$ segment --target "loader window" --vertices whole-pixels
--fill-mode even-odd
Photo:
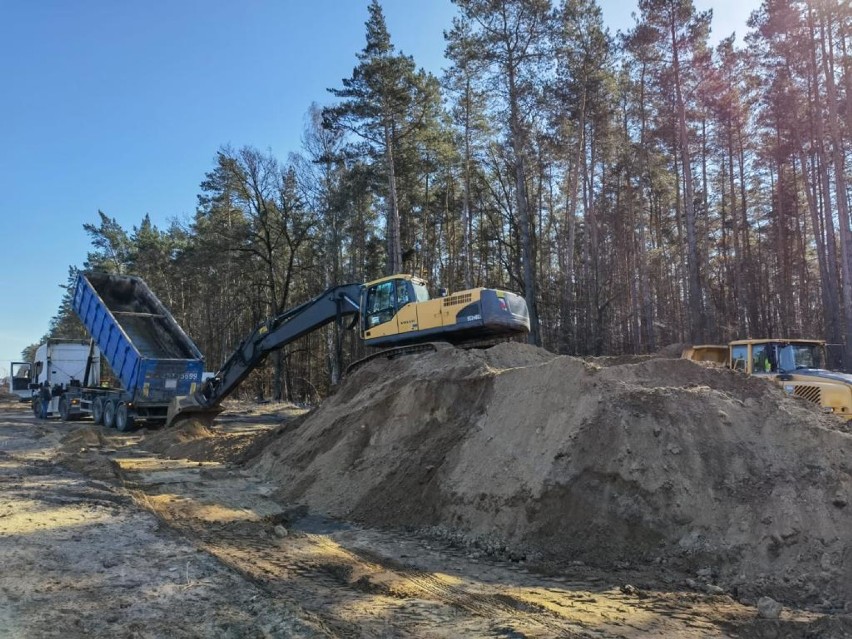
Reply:
[[[771,347],[767,344],[760,344],[752,346],[752,361],[753,365],[752,370],[752,374],[758,374],[771,372],[773,368],[771,358]]]
[[[731,356],[731,364],[734,370],[745,372],[746,368],[747,355],[748,347],[745,345],[736,345],[738,346],[733,346]]]
[[[779,355],[779,370],[784,372],[793,371],[797,369],[796,355],[793,346],[789,345],[781,346],[778,351]]]
[[[394,316],[396,312],[395,301],[395,283],[391,280],[376,285],[368,289],[366,305],[366,326],[368,329],[391,320]]]
[[[791,343],[779,347],[780,361],[780,366],[783,370],[788,371],[805,368],[821,368],[823,365],[823,350],[822,345],[806,343]]]

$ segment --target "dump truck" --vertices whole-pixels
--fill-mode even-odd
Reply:
[[[9,378],[9,390],[23,402],[31,403],[35,416],[42,416],[41,396],[44,388],[50,392],[46,416],[54,416],[59,414],[59,407],[63,394],[90,384],[97,386],[100,382],[100,353],[97,347],[92,348],[90,340],[59,339],[51,338],[38,346],[34,354],[31,362],[11,362],[11,374]]]
[[[130,276],[90,272],[77,274],[71,306],[91,336],[92,349],[96,348],[109,365],[117,381],[116,385],[104,386],[91,377],[88,383],[68,386],[57,397],[57,410],[62,420],[73,420],[90,415],[95,422],[124,431],[130,430],[138,420],[158,424],[165,421],[173,397],[194,393],[201,383],[204,367],[204,359],[196,346],[141,278]]]
[[[749,375],[765,377],[777,384],[788,394],[811,402],[820,406],[824,412],[836,415],[847,420],[852,420],[852,375],[824,369],[826,360],[825,341],[805,339],[746,339],[733,341],[726,345],[705,345],[689,346],[683,350],[682,357],[693,360],[718,363]]]
[[[358,327],[360,337],[366,346],[383,349],[362,360],[438,349],[437,343],[448,343],[463,347],[485,347],[498,341],[529,334],[529,314],[524,298],[511,292],[487,288],[476,288],[431,298],[425,281],[412,275],[397,274],[363,284],[357,283],[329,288],[318,296],[263,323],[244,339],[218,372],[205,382],[196,392],[175,399],[170,407],[167,423],[171,424],[180,416],[200,416],[208,421],[220,411],[220,403],[234,391],[243,379],[263,362],[268,354],[283,347],[297,339],[334,321],[341,323],[344,318],[355,318],[350,327]]]

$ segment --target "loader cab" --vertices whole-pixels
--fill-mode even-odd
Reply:
[[[362,292],[361,303],[361,336],[366,340],[397,334],[402,330],[416,330],[417,324],[415,303],[429,301],[429,293],[424,281],[409,275],[396,275],[367,283]]]
[[[819,340],[776,340],[756,339],[735,341],[730,344],[730,367],[739,371],[755,375],[778,374],[787,374],[804,369],[820,369],[826,364],[824,342]]]

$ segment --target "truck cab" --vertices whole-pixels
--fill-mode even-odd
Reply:
[[[10,390],[23,402],[32,402],[34,412],[38,415],[40,411],[38,395],[41,389],[47,387],[52,391],[48,409],[48,415],[58,414],[58,406],[62,394],[72,388],[78,388],[88,383],[96,385],[100,382],[100,351],[87,340],[56,339],[52,337],[37,347],[32,362],[11,362]]]

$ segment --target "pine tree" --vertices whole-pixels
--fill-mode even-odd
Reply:
[[[412,58],[396,51],[386,26],[384,15],[378,0],[372,0],[369,10],[370,17],[366,23],[366,46],[358,55],[359,64],[353,70],[351,77],[343,80],[343,88],[329,91],[342,101],[324,111],[326,126],[341,127],[360,138],[362,153],[383,164],[386,188],[386,208],[387,274],[402,272],[401,220],[397,176],[397,156],[402,141],[423,126],[424,119],[439,99],[437,85],[432,77],[423,70],[417,72]]]
[[[678,215],[683,212],[686,240],[686,259],[687,275],[686,290],[690,336],[695,341],[703,341],[705,332],[703,291],[701,281],[701,259],[697,232],[693,167],[692,134],[688,113],[688,95],[687,82],[699,82],[692,68],[697,58],[706,50],[711,12],[697,13],[691,0],[639,0],[640,20],[636,33],[641,33],[657,51],[656,77],[660,85],[661,95],[673,98],[670,107],[675,124],[674,145],[677,155],[675,160],[680,170],[680,203]]]
[[[528,107],[541,83],[541,77],[548,77],[544,68],[549,59],[551,8],[548,0],[506,0],[498,3],[487,0],[454,0],[464,19],[472,25],[472,31],[463,35],[467,42],[463,47],[460,42],[456,49],[479,52],[477,59],[487,65],[487,80],[500,89],[504,109],[500,109],[512,156],[513,186],[520,238],[524,292],[530,314],[530,343],[541,345],[540,325],[537,308],[538,296],[533,220],[528,190],[528,158],[531,148],[531,128],[527,115]]]

